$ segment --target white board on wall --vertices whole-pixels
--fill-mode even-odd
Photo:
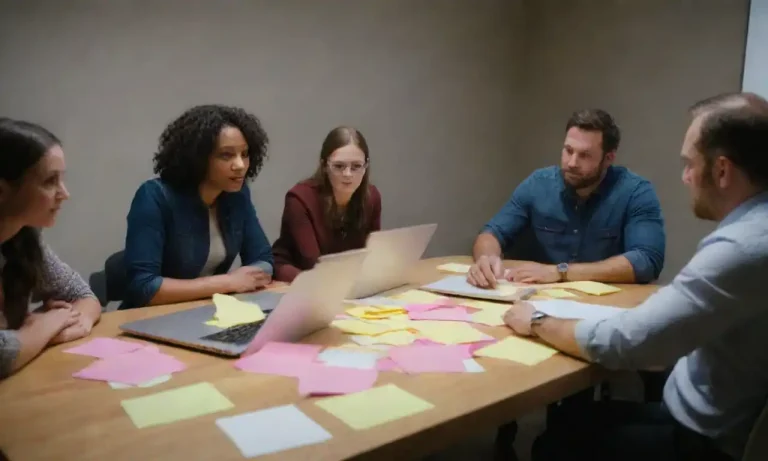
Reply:
[[[750,7],[742,85],[742,90],[756,93],[768,99],[768,0],[750,0]]]

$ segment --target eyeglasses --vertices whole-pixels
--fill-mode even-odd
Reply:
[[[367,162],[353,162],[349,163],[343,162],[329,162],[328,165],[331,171],[335,174],[341,175],[345,173],[348,168],[352,174],[359,174],[365,171],[367,167]]]

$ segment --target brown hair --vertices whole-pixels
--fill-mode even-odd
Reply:
[[[604,154],[618,150],[620,139],[620,130],[612,116],[604,110],[598,109],[585,109],[574,112],[569,119],[566,125],[566,132],[574,126],[585,131],[599,131],[602,135],[602,149]]]
[[[362,133],[352,127],[340,126],[330,131],[322,144],[318,167],[310,180],[319,187],[325,205],[324,210],[324,215],[326,222],[332,230],[336,230],[356,232],[363,232],[368,221],[370,212],[368,205],[369,199],[369,186],[370,168],[366,167],[361,183],[352,196],[343,214],[339,212],[337,205],[334,199],[332,186],[328,174],[328,159],[339,148],[352,144],[356,145],[364,154],[367,167],[370,162],[368,145]]]
[[[726,93],[699,101],[690,108],[690,113],[694,118],[703,117],[696,148],[702,153],[709,169],[717,156],[721,155],[729,159],[737,168],[741,169],[754,184],[763,189],[768,189],[768,101],[753,93]]]

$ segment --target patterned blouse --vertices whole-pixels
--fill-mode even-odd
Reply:
[[[50,300],[59,300],[71,303],[89,297],[95,297],[89,286],[80,275],[59,259],[56,255],[47,245],[43,245],[44,255],[44,267],[41,287],[32,296],[31,301],[35,303]],[[2,296],[0,296],[0,379],[7,377],[11,371],[12,365],[19,353],[21,345],[16,331],[8,329],[7,322],[3,313],[3,303]],[[5,264],[5,260],[0,253],[0,277]],[[34,306],[30,303],[30,309]]]

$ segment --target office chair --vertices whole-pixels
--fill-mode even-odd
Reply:
[[[106,260],[104,266],[104,270],[92,273],[89,277],[89,285],[104,309],[111,301],[122,301],[124,297],[126,284],[126,275],[124,265],[124,251],[119,251],[109,256]]]

